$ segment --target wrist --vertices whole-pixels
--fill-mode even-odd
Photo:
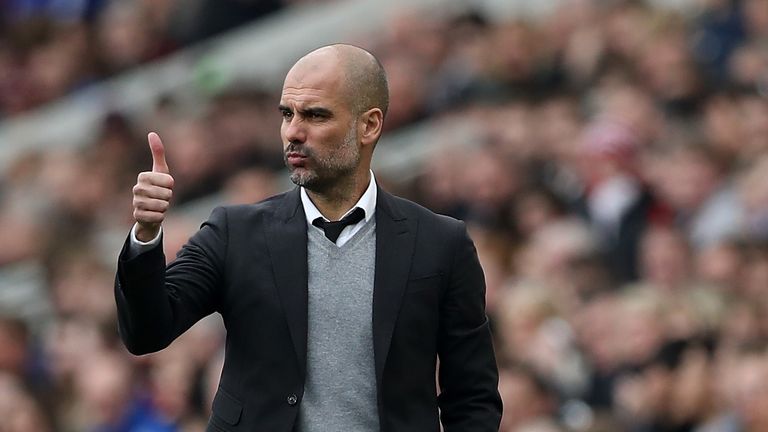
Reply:
[[[158,235],[160,231],[160,224],[144,224],[139,222],[136,226],[135,233],[135,237],[139,242],[146,243],[150,242],[155,239]]]

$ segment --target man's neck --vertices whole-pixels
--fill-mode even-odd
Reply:
[[[365,192],[370,182],[370,171],[366,170],[364,175],[356,176],[352,178],[350,183],[345,185],[341,185],[331,188],[327,191],[318,191],[306,190],[308,195],[321,214],[331,221],[337,221],[357,203]]]

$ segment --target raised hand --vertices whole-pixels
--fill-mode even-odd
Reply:
[[[169,207],[174,182],[165,159],[165,153],[163,144],[158,134],[151,131],[148,135],[148,141],[153,160],[152,171],[141,172],[138,176],[136,184],[133,188],[133,214],[137,223],[136,236],[139,241],[146,242],[152,240],[158,235],[161,224]]]

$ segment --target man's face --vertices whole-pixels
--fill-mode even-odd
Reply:
[[[281,134],[284,152],[284,160],[290,172],[290,178],[296,184],[314,191],[326,190],[336,184],[342,179],[352,176],[360,165],[360,151],[356,129],[356,120],[345,92],[343,81],[343,73],[332,54],[318,54],[301,60],[293,67],[286,77],[279,107],[282,114]]]

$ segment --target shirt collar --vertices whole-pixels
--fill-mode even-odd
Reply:
[[[363,209],[365,213],[364,223],[368,223],[375,213],[377,197],[377,186],[373,172],[370,170],[370,181],[368,187],[357,203],[344,214],[342,218],[351,213],[354,209],[358,207]],[[312,225],[312,222],[319,217],[327,221],[329,221],[326,217],[321,214],[308,195],[305,188],[301,186],[300,195],[302,204],[308,225]]]

